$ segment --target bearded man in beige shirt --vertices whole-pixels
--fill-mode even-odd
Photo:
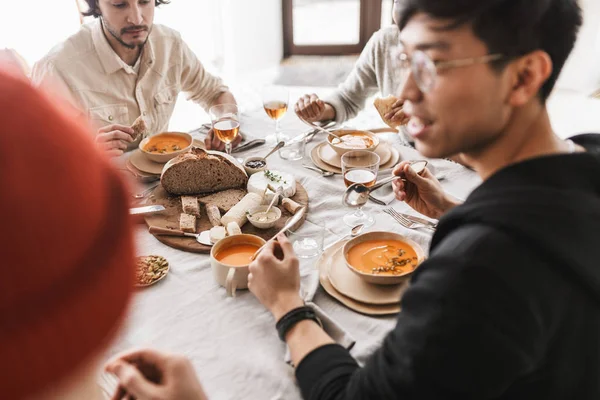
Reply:
[[[236,104],[235,98],[221,79],[209,73],[176,31],[153,22],[156,7],[169,2],[165,0],[86,0],[90,10],[82,14],[97,18],[94,22],[82,26],[78,32],[56,47],[33,67],[32,79],[37,84],[48,82],[74,105],[85,113],[97,129],[96,141],[97,145],[115,157],[136,147],[142,138],[133,139],[133,130],[129,127],[139,116],[143,118],[150,134],[166,131],[173,112],[178,94],[182,91],[188,93],[188,99],[197,103],[206,110],[217,104]],[[207,148],[222,150],[225,145],[210,131],[206,141]],[[239,136],[233,146],[241,141]]]

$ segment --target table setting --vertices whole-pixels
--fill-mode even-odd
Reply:
[[[408,147],[395,131],[384,127],[377,115],[354,125],[352,120],[342,127],[331,124],[316,128],[308,126],[292,112],[281,116],[274,139],[270,144],[266,137],[274,132],[271,114],[262,107],[243,107],[236,117],[245,140],[230,155],[215,155],[220,161],[228,160],[248,176],[242,185],[222,190],[227,193],[226,201],[213,194],[194,193],[199,210],[192,232],[179,236],[158,233],[161,229],[168,233],[181,232],[181,215],[185,214],[184,192],[169,192],[157,181],[166,166],[147,163],[155,173],[151,184],[146,177],[135,176],[141,187],[132,194],[133,207],[165,207],[162,211],[143,214],[146,223],[136,224],[136,242],[139,257],[159,256],[168,261],[168,267],[158,266],[156,284],[145,286],[137,292],[122,333],[106,357],[134,347],[150,347],[187,356],[192,362],[211,399],[238,398],[241,392],[248,398],[291,399],[300,398],[285,345],[278,339],[271,316],[245,287],[244,265],[234,268],[218,259],[225,248],[246,245],[245,251],[254,251],[271,238],[299,211],[303,214],[287,233],[299,258],[304,301],[315,309],[331,338],[349,349],[359,362],[363,362],[395,324],[395,317],[401,310],[401,297],[408,285],[410,274],[425,259],[436,221],[418,214],[407,205],[395,199],[389,183],[369,193],[359,210],[368,219],[344,218],[348,215],[356,217],[357,207],[343,203],[344,194],[352,184],[372,185],[391,177],[392,167],[402,160],[426,161],[426,168],[441,180],[443,188],[457,198],[464,198],[481,182],[474,172],[452,161],[423,158],[414,148]],[[377,284],[365,281],[347,260],[348,244],[369,235],[407,244],[406,250],[387,246],[400,254],[412,248],[415,260],[401,257],[379,275],[396,274],[398,265],[404,263],[412,269],[392,284]],[[328,134],[330,130],[342,137],[368,133],[379,151],[370,151],[374,159],[367,180],[363,164],[358,174],[351,158],[344,164],[345,152],[337,153],[334,147],[338,139]],[[215,225],[209,216],[212,206],[220,211],[220,221],[247,197],[260,194],[255,204],[234,219],[239,228],[241,236],[226,223]],[[275,226],[260,230],[250,222],[253,213],[263,212],[271,202],[279,215]],[[215,121],[184,133],[190,136],[190,146],[200,148],[204,158],[204,137]],[[122,163],[139,165],[144,152],[140,149],[123,156]],[[248,174],[245,161],[264,160],[264,168]],[[280,141],[300,143],[290,154],[284,146],[265,156]],[[110,394],[112,379],[102,374],[99,385]],[[216,227],[225,232],[214,244],[211,235]],[[292,89],[287,98],[293,98],[300,89]],[[278,185],[288,194],[278,195]],[[240,192],[230,200],[231,190]],[[208,245],[200,243],[200,234]]]

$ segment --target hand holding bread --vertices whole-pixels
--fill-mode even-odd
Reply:
[[[384,122],[393,129],[397,129],[400,125],[404,125],[408,123],[409,119],[404,112],[403,109],[404,100],[395,97],[391,95],[385,98],[378,98],[374,100],[374,105]]]

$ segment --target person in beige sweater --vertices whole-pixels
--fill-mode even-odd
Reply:
[[[382,28],[373,35],[363,50],[356,64],[344,83],[340,85],[334,93],[321,99],[315,94],[306,94],[299,99],[295,106],[296,113],[302,118],[312,122],[334,120],[338,123],[342,123],[354,117],[364,108],[367,99],[378,92],[383,96],[395,95],[401,84],[401,77],[399,73],[398,62],[395,55],[399,54],[399,29],[395,24],[388,27]],[[403,121],[404,115],[401,110],[403,101],[399,100],[385,117],[393,121]],[[398,2],[394,1],[393,18],[396,22],[399,7]]]

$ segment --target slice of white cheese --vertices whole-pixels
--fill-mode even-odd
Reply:
[[[237,223],[238,222],[232,221],[228,223],[226,228],[228,236],[231,236],[238,235],[242,234],[241,229]]]
[[[261,195],[254,193],[249,193],[244,196],[244,198],[227,212],[221,219],[221,223],[226,226],[231,222],[236,222],[239,227],[242,227],[247,221],[247,217],[246,212],[260,205],[262,200]]]
[[[225,227],[221,226],[216,226],[212,228],[211,227],[209,234],[210,240],[213,244],[226,237],[227,233]]]
[[[283,197],[288,198],[294,196],[296,192],[296,182],[294,176],[291,174],[274,170],[265,171],[256,173],[250,176],[248,183],[247,189],[249,193],[255,193],[263,197],[264,193],[263,204],[269,204],[272,200],[275,194],[272,190],[266,189],[269,184],[276,189],[280,186],[283,188]]]

